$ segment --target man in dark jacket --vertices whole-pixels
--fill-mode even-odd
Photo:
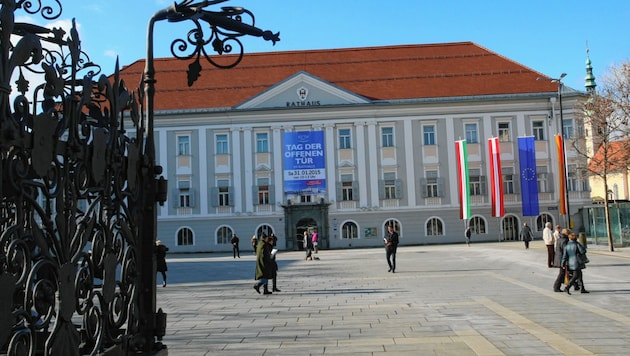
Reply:
[[[256,268],[255,279],[259,281],[252,287],[260,294],[260,287],[263,286],[264,290],[264,294],[272,294],[272,292],[268,290],[268,280],[273,278],[273,275],[275,267],[275,263],[272,259],[271,255],[272,245],[271,237],[265,234],[259,243],[258,243],[256,251],[257,256],[256,263]]]
[[[554,266],[559,267],[558,276],[554,282],[553,287],[554,292],[563,292],[560,288],[564,280],[565,270],[561,264],[564,249],[568,241],[568,235],[569,231],[566,229],[562,229],[556,242],[554,260]],[[568,289],[568,286],[564,287]]]
[[[387,262],[389,266],[388,272],[395,273],[396,265],[396,256],[397,246],[399,242],[399,236],[392,225],[388,225],[388,231],[384,239],[385,246]]]

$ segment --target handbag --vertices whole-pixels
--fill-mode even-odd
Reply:
[[[577,253],[578,262],[580,265],[584,265],[590,262],[590,261],[586,255],[587,254]]]
[[[569,275],[569,271],[567,266],[565,266],[564,283],[564,285],[568,286],[570,280]]]

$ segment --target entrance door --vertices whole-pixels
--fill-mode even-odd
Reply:
[[[506,241],[518,241],[519,237],[519,229],[518,220],[516,216],[512,215],[506,215],[503,220],[503,225],[502,223],[503,231],[503,236]]]
[[[296,225],[296,244],[299,250],[304,250],[304,232],[307,232],[309,239],[313,232],[313,231],[317,229],[317,223],[314,219],[310,218],[304,218],[299,221]]]

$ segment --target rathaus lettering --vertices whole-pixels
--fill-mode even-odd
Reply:
[[[286,102],[286,107],[303,107],[316,106],[320,106],[321,104],[319,100],[314,100],[316,101],[302,101]]]

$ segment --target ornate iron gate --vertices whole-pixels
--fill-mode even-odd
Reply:
[[[160,341],[166,326],[166,315],[156,308],[154,246],[156,234],[156,208],[166,200],[167,185],[155,163],[152,98],[154,90],[152,52],[148,56],[144,91],[131,92],[119,78],[118,67],[110,78],[100,74],[100,69],[81,50],[79,36],[74,26],[68,35],[61,28],[49,29],[31,24],[15,22],[15,13],[21,11],[50,20],[58,18],[62,10],[59,0],[49,0],[51,5],[43,5],[44,0],[2,0],[0,11],[0,208],[0,353],[12,355],[146,354],[158,352],[163,346]],[[279,36],[241,23],[240,15],[249,11],[238,8],[225,8],[220,12],[203,11],[203,7],[219,3],[225,0],[193,2],[185,0],[157,14],[151,22],[166,19],[173,21],[192,20],[196,25],[194,40],[197,57],[188,75],[198,76],[201,48],[210,42],[217,53],[226,52],[225,42],[243,34],[257,35],[276,42]],[[205,42],[198,20],[210,22],[214,40]],[[239,32],[219,40],[219,27]],[[29,73],[39,74],[43,82],[31,86]],[[11,99],[12,81],[16,84],[17,94]]]

